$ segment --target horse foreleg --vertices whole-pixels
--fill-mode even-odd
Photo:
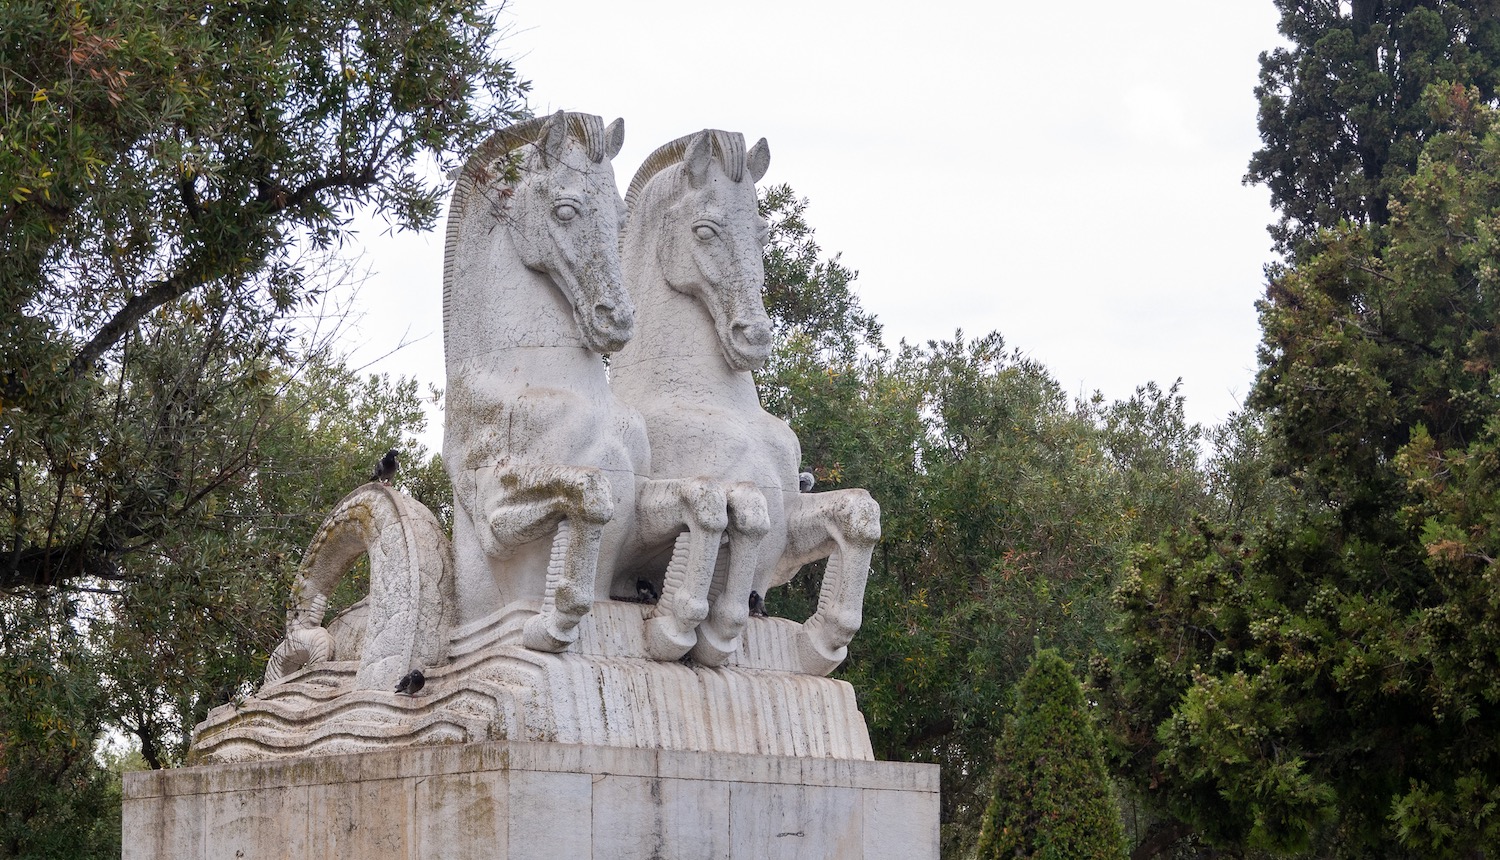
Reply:
[[[862,624],[862,607],[872,553],[880,537],[879,506],[862,488],[801,495],[788,511],[788,548],[777,573],[780,581],[806,562],[826,557],[828,561],[815,612],[803,624],[798,636],[798,650],[803,672],[825,676],[847,658],[847,646]]]
[[[697,641],[691,652],[695,661],[707,666],[719,666],[738,648],[740,637],[748,620],[748,603],[759,559],[760,543],[769,530],[770,520],[765,496],[753,483],[743,482],[727,487],[728,519],[727,559],[718,566],[710,593],[710,609],[708,617],[698,628]]]
[[[662,594],[646,623],[645,636],[647,654],[654,659],[664,661],[676,660],[687,654],[697,641],[696,629],[708,615],[708,594],[723,533],[728,524],[727,501],[723,486],[703,479],[648,479],[639,483],[636,502],[637,522],[643,535],[678,533],[664,579]]]
[[[613,516],[614,506],[609,482],[601,470],[590,467],[551,465],[526,467],[498,467],[487,479],[491,484],[490,499],[476,499],[486,527],[476,529],[483,549],[492,556],[506,558],[522,545],[553,533],[552,549],[540,613],[525,622],[521,643],[532,650],[555,652],[564,650],[577,636],[576,628],[592,606],[603,525]]]

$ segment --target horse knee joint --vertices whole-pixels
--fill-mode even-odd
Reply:
[[[583,522],[602,526],[614,516],[614,502],[610,481],[600,472],[591,470],[581,474],[576,485],[577,492],[571,514]]]
[[[860,497],[850,500],[845,506],[845,538],[856,543],[864,543],[872,545],[880,540],[881,534],[879,504],[867,494],[861,493]]]
[[[734,532],[752,537],[761,537],[768,533],[770,528],[770,519],[765,497],[759,490],[752,488],[737,487],[731,489],[728,496],[729,511]]]
[[[693,480],[684,490],[683,497],[689,522],[709,531],[722,531],[728,526],[728,500],[723,487],[715,483],[704,480]]]
[[[554,605],[559,613],[571,616],[580,616],[587,613],[592,607],[592,596],[571,585],[560,585],[555,590],[553,594]]]
[[[862,625],[862,612],[858,609],[837,611],[832,613],[827,627],[836,634],[838,638],[846,642],[853,638]]]

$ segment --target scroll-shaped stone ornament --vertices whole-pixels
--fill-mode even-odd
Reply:
[[[710,607],[692,654],[701,663],[717,665],[735,648],[748,620],[748,594],[786,583],[804,563],[829,559],[816,612],[802,625],[797,645],[803,672],[825,675],[846,658],[847,645],[861,624],[862,602],[872,551],[880,536],[879,507],[864,489],[802,494],[799,490],[800,442],[785,422],[762,409],[751,373],[770,357],[772,334],[761,296],[766,225],[758,210],[754,184],[766,171],[770,154],[764,139],[747,151],[741,134],[709,129],[671,142],[655,151],[637,172],[626,196],[628,214],[622,249],[625,277],[638,310],[638,333],[611,361],[611,388],[643,415],[652,451],[651,476],[660,479],[710,475],[728,487],[728,543],[707,591]]]
[[[268,685],[276,683],[286,676],[308,665],[333,660],[336,650],[334,637],[321,624],[328,603],[326,595],[318,594],[305,606],[297,605],[288,610],[285,638],[274,648],[269,658],[263,684]]]
[[[668,661],[682,656],[695,642],[694,630],[708,609],[702,589],[682,592],[673,581],[710,579],[727,517],[724,491],[713,481],[692,479],[666,482],[649,480],[651,454],[641,417],[611,394],[600,354],[620,350],[634,333],[634,310],[623,284],[619,255],[619,233],[623,210],[610,161],[623,143],[623,125],[586,114],[560,112],[501,130],[479,147],[458,172],[448,217],[444,278],[444,335],[448,387],[443,455],[455,490],[454,546],[459,639],[474,640],[504,626],[516,606],[530,612],[519,639],[530,650],[561,652],[576,639],[578,625],[596,600],[608,599],[614,589],[633,594],[636,572],[626,560],[670,556],[659,617],[649,620],[645,639],[650,656]]]
[[[345,496],[323,522],[305,554],[297,580],[294,606],[289,610],[286,638],[273,651],[264,680],[268,687],[295,671],[335,658],[335,637],[320,623],[337,583],[363,555],[369,557],[370,583],[358,653],[336,655],[342,659],[360,661],[352,688],[359,690],[390,690],[411,668],[436,666],[446,659],[453,593],[452,566],[448,543],[440,524],[427,508],[389,485],[369,482]]]

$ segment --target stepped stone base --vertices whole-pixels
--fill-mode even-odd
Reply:
[[[339,754],[430,744],[461,744],[500,740],[760,755],[873,760],[868,732],[851,686],[845,682],[796,672],[798,624],[779,618],[752,619],[739,648],[722,668],[705,668],[686,662],[662,663],[633,656],[644,652],[643,629],[650,606],[608,601],[598,603],[580,626],[578,641],[561,655],[531,651],[519,645],[521,627],[536,609],[519,603],[455,634],[446,665],[425,668],[428,683],[418,696],[395,695],[391,690],[357,690],[355,661],[317,663],[289,675],[246,700],[215,708],[194,732],[192,764]]]
[[[584,860],[774,860],[778,858],[819,858],[823,860],[936,860],[939,848],[938,769],[935,765],[595,747],[506,741],[477,744],[427,746],[344,755],[224,764],[124,775],[124,860],[306,860],[353,857],[365,860]]]

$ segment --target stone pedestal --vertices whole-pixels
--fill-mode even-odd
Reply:
[[[756,618],[748,625],[739,648],[720,669],[644,659],[643,629],[650,606],[601,600],[579,625],[579,639],[562,655],[532,651],[519,644],[523,621],[535,615],[535,607],[517,606],[455,633],[446,664],[426,667],[427,685],[419,696],[398,696],[387,690],[360,690],[357,683],[358,662],[325,661],[296,671],[247,700],[216,707],[194,733],[193,764],[372,751],[397,746],[502,740],[739,754],[873,760],[869,735],[849,683],[795,672],[797,624],[782,618]]]
[[[505,741],[215,765],[124,775],[124,860],[332,860],[339,857],[366,860],[582,860],[773,860],[778,857],[829,860],[936,860],[939,848],[938,768],[934,765],[581,746]]]

